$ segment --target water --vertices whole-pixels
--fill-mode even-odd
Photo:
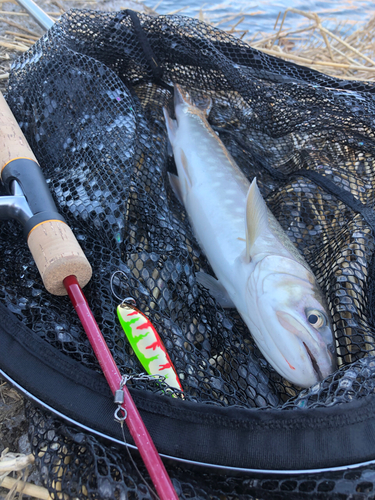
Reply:
[[[244,35],[244,39],[251,39],[257,32],[268,33],[273,33],[275,22],[279,13],[283,13],[289,6],[307,12],[315,12],[325,22],[324,26],[331,30],[337,28],[338,20],[346,24],[339,26],[339,30],[343,33],[348,31],[348,29],[352,31],[369,20],[375,13],[375,3],[370,0],[335,0],[331,2],[307,0],[297,0],[293,2],[286,0],[237,0],[233,3],[229,0],[220,1],[214,0],[163,0],[157,5],[157,0],[145,0],[144,2],[149,8],[155,8],[159,14],[167,14],[182,9],[180,14],[198,18],[201,8],[205,20],[222,28],[228,28],[240,20],[243,14],[245,18],[236,29],[249,31]],[[284,26],[288,29],[307,26],[309,20],[297,14],[288,13]],[[237,14],[237,18],[225,22],[225,18],[233,14]]]

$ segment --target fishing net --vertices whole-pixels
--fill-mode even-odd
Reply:
[[[285,477],[239,471],[235,468],[275,471],[321,469],[354,465],[374,459],[374,405],[375,358],[374,301],[375,286],[374,251],[375,203],[374,86],[369,83],[339,80],[268,56],[223,32],[190,18],[179,16],[152,17],[128,11],[113,13],[71,10],[13,66],[6,98],[43,170],[58,209],[73,230],[93,268],[93,277],[84,292],[122,374],[132,376],[143,370],[127,341],[115,314],[119,299],[132,296],[159,332],[182,383],[184,392],[175,391],[174,398],[161,384],[134,377],[128,385],[159,451],[168,456],[222,467],[218,471],[171,460],[166,465],[180,498],[328,498],[370,498],[375,477],[375,466],[367,465],[350,470],[292,474]],[[249,180],[255,176],[268,206],[311,267],[326,296],[333,322],[339,370],[321,383],[304,391],[283,379],[264,359],[236,310],[222,308],[196,280],[197,271],[213,273],[192,232],[186,214],[169,185],[167,173],[176,169],[169,153],[162,107],[172,108],[173,82],[182,84],[195,97],[210,95],[213,104],[208,120]],[[116,440],[117,444],[69,424],[30,401],[27,405],[31,442],[43,480],[55,498],[153,498],[134,466],[134,459],[143,477],[148,477],[136,454],[130,460],[120,427],[113,419],[114,405],[99,366],[68,298],[49,295],[45,290],[17,222],[2,221],[0,245],[1,261],[0,308],[2,313],[0,367],[34,397],[74,421]]]

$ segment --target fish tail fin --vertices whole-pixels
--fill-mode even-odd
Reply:
[[[189,92],[184,89],[178,84],[174,84],[174,97],[175,107],[179,105],[186,105],[191,108],[198,108],[204,115],[208,116],[212,107],[212,100],[210,96],[200,96],[193,100]]]
[[[251,248],[259,236],[268,226],[268,210],[265,202],[259,190],[255,176],[249,188],[246,203],[246,256],[250,259]]]

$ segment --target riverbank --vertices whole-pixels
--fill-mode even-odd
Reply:
[[[212,8],[206,11],[202,8],[196,17],[201,20],[232,34],[255,48],[275,57],[279,57],[339,78],[354,80],[372,81],[375,77],[375,17],[366,22],[352,24],[353,20],[338,20],[335,24],[332,19],[325,20],[315,13],[289,9],[282,13],[274,20],[272,33],[258,31],[253,33],[245,28],[247,16],[242,12],[231,15],[222,15],[218,16]],[[0,11],[0,90],[6,91],[11,63],[31,46],[42,36],[43,30],[16,3],[4,2]],[[111,11],[129,8],[156,16],[156,11],[148,7],[139,0],[129,0],[125,2],[118,0],[103,1],[87,0],[56,0],[49,2],[44,0],[38,3],[55,21],[66,11],[73,7]],[[286,29],[287,21],[293,16],[293,27]],[[179,13],[180,9],[167,14]]]

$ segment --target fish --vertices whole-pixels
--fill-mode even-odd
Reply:
[[[332,324],[326,299],[311,269],[269,209],[259,190],[256,178],[249,182],[207,120],[212,104],[211,97],[201,98],[198,104],[193,101],[188,91],[174,83],[174,102],[175,120],[171,117],[167,109],[163,109],[168,136],[172,149],[178,175],[168,174],[174,192],[185,208],[196,239],[204,252],[217,278],[201,272],[197,273],[197,279],[223,307],[236,307],[262,354],[278,373],[291,383],[303,388],[308,388],[323,380],[336,370],[337,362]]]

